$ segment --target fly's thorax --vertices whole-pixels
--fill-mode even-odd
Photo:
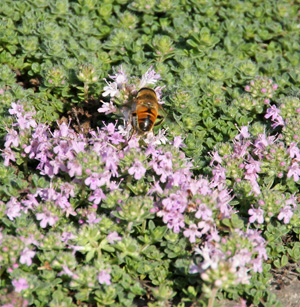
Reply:
[[[141,89],[140,89],[137,95],[137,102],[139,103],[146,102],[150,102],[154,104],[157,104],[158,102],[157,96],[154,90],[149,88],[143,88]]]
[[[144,108],[153,109],[158,110],[158,104],[157,102],[153,100],[154,101],[148,100],[139,100],[137,101],[136,110]]]

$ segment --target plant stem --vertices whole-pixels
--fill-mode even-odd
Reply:
[[[219,288],[213,288],[212,290],[212,294],[210,298],[209,297],[208,306],[206,307],[213,307],[215,299],[218,289]]]
[[[89,87],[88,83],[85,82],[84,85],[84,94],[85,100],[87,103],[88,99],[88,93]]]

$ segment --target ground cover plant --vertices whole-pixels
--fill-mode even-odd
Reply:
[[[300,225],[299,198],[300,155],[298,141],[300,135],[299,64],[299,1],[134,1],[118,0],[8,1],[1,2],[0,37],[0,118],[1,122],[0,209],[0,306],[217,306],[222,298],[235,299],[237,306],[283,306],[269,290],[272,271],[292,265],[298,275]],[[123,105],[134,98],[137,90],[145,85],[156,90],[166,118],[162,125],[142,139],[132,134]]]

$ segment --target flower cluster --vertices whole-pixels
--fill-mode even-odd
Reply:
[[[190,268],[191,273],[200,273],[207,286],[203,287],[206,294],[211,294],[212,289],[211,286],[218,288],[226,288],[238,284],[249,284],[250,277],[248,273],[250,267],[255,272],[262,272],[262,261],[268,259],[265,247],[265,241],[261,236],[260,231],[249,229],[245,232],[241,230],[236,229],[231,235],[226,238],[221,239],[216,242],[206,242],[202,247],[195,250],[195,255],[201,255],[200,262],[193,264]],[[243,239],[239,240],[238,246],[236,246],[237,238],[239,236]],[[253,254],[258,254],[254,259]]]
[[[273,83],[273,80],[265,77],[258,76],[253,80],[251,80],[249,85],[246,85],[244,89],[247,93],[242,95],[235,100],[234,100],[233,104],[246,110],[251,111],[256,113],[260,113],[264,112],[265,106],[270,104],[271,99],[274,98],[276,89],[277,91],[278,85],[275,83]]]
[[[272,79],[269,79],[265,77],[257,76],[254,80],[250,81],[250,84],[245,86],[245,91],[249,92],[252,97],[257,98],[262,98],[269,99],[273,97],[273,91],[275,91],[278,87],[277,83],[273,83]],[[268,102],[270,101],[266,102],[264,103],[270,103]]]
[[[279,126],[283,126],[285,125],[282,116],[278,115],[280,114],[280,110],[274,105],[271,105],[270,108],[267,109],[267,114],[266,112],[265,118],[271,118],[272,122],[273,122],[272,127],[274,129]]]
[[[300,132],[299,124],[300,116],[300,101],[298,97],[294,97],[290,96],[291,97],[287,97],[281,98],[278,102],[279,107],[276,107],[276,105],[272,105],[267,111],[266,118],[270,118],[273,123],[271,127],[277,127],[278,125],[282,126],[281,132],[284,139],[287,144],[290,145],[295,142],[299,142]]]
[[[267,259],[266,243],[260,233],[249,228],[242,230],[244,224],[237,214],[249,216],[249,225],[255,223],[259,225],[274,218],[285,224],[299,222],[294,212],[298,209],[295,196],[291,193],[285,193],[263,187],[265,177],[272,181],[284,178],[297,182],[300,175],[299,167],[300,153],[297,144],[293,142],[286,146],[282,136],[267,136],[263,131],[253,138],[247,126],[242,126],[232,145],[225,142],[211,157],[212,178],[194,177],[191,170],[193,165],[185,156],[181,149],[184,145],[181,137],[177,136],[170,143],[161,130],[156,136],[150,133],[143,139],[129,135],[127,127],[111,123],[96,131],[91,131],[89,136],[78,134],[65,123],[58,124],[57,129],[52,130],[46,125],[35,120],[36,115],[27,104],[13,103],[9,112],[15,119],[12,128],[8,128],[2,153],[6,167],[16,163],[32,165],[38,173],[47,180],[44,184],[33,187],[18,197],[12,196],[2,207],[7,220],[18,223],[29,214],[33,215],[39,231],[53,229],[41,237],[30,235],[30,230],[24,230],[24,237],[13,250],[4,247],[2,261],[10,264],[9,273],[14,274],[19,266],[31,267],[40,250],[50,248],[54,244],[59,248],[68,250],[73,256],[60,255],[59,264],[53,262],[59,276],[69,276],[71,289],[81,289],[81,279],[88,285],[94,286],[97,281],[100,287],[112,286],[115,269],[112,263],[99,262],[93,272],[89,266],[77,267],[76,253],[80,253],[90,260],[96,256],[101,258],[103,251],[113,252],[117,249],[133,257],[137,257],[139,247],[132,239],[120,236],[117,227],[126,225],[128,232],[155,216],[161,219],[168,229],[194,246],[195,264],[190,267],[190,273],[198,273],[204,282],[203,290],[208,296],[212,295],[209,288],[227,289],[236,285],[249,283],[251,271],[261,273],[263,261]],[[125,95],[128,79],[122,68],[117,75],[111,76],[120,95]],[[15,283],[16,292],[27,291],[31,283],[21,273]],[[239,211],[230,204],[233,199],[241,200],[245,194],[252,202]],[[159,77],[154,71],[148,70],[140,83],[154,84]],[[275,107],[270,107],[265,117],[278,121],[280,111]],[[79,225],[79,231],[63,226],[71,219]],[[61,234],[55,233],[55,229],[61,227],[65,230]],[[116,107],[110,102],[111,109]]]
[[[294,141],[287,147],[283,141],[282,137],[268,136],[263,132],[252,138],[247,126],[243,126],[236,137],[233,145],[229,147],[223,145],[218,152],[214,153],[214,160],[216,163],[212,171],[215,185],[224,185],[230,179],[232,188],[237,196],[245,194],[253,197],[252,201],[256,202],[255,206],[248,207],[249,222],[262,224],[265,219],[269,219],[274,216],[279,220],[283,220],[285,224],[289,223],[293,213],[297,208],[295,197],[289,193],[282,194],[271,188],[274,181],[292,178],[294,182],[298,182],[300,174],[299,162],[299,149]],[[268,183],[269,188],[265,186],[265,182]]]
[[[216,186],[216,181],[209,181],[205,178],[191,179],[188,166],[185,170],[181,168],[180,172],[176,171],[161,177],[161,184],[155,186],[152,191],[158,192],[162,199],[157,204],[158,210],[157,215],[161,217],[168,227],[176,233],[181,232],[192,243],[206,242],[203,247],[197,250],[196,255],[200,254],[202,257],[196,268],[192,265],[191,273],[200,273],[203,280],[208,282],[208,287],[203,290],[207,292],[211,285],[224,289],[242,283],[248,283],[250,278],[249,271],[251,269],[255,272],[262,272],[262,266],[263,260],[267,258],[264,239],[257,232],[254,236],[250,229],[245,233],[238,229],[233,228],[230,235],[225,235],[223,228],[224,221],[234,218],[236,211],[231,207],[230,202],[233,199],[225,184],[220,183]],[[169,160],[161,159],[158,155],[158,161],[161,160],[168,165],[172,166],[172,160],[169,154]],[[239,237],[245,238],[243,242],[239,241]],[[235,243],[241,248],[236,249]],[[153,166],[158,162],[154,160]],[[244,259],[240,262],[236,259]]]
[[[51,69],[47,69],[44,73],[44,85],[50,88],[56,89],[58,88],[67,86],[67,81],[66,83],[67,77],[64,68],[57,66],[59,67],[54,67]]]
[[[209,257],[218,252],[221,260],[219,266],[210,268],[207,257],[203,254],[199,253],[203,258],[199,271],[204,272],[210,269],[223,271],[225,266],[231,269],[232,278],[218,286],[224,289],[243,280],[249,280],[248,270],[261,272],[262,258],[256,250],[257,240],[245,234],[247,241],[240,250],[231,250],[231,257],[222,255],[217,250],[224,250],[227,240],[239,241],[239,230],[231,227],[233,239],[222,230],[222,222],[233,218],[235,212],[230,205],[232,197],[223,180],[222,169],[215,173],[213,182],[203,178],[194,178],[191,171],[192,165],[181,150],[183,141],[179,136],[174,138],[173,143],[167,142],[163,134],[148,136],[146,142],[141,146],[138,138],[134,136],[127,142],[121,133],[123,128],[110,123],[102,129],[90,132],[90,138],[77,134],[64,123],[58,125],[58,129],[52,131],[44,124],[36,122],[32,116],[33,112],[26,111],[24,105],[16,103],[9,112],[16,117],[13,134],[10,128],[6,137],[5,150],[2,154],[8,165],[15,160],[15,154],[25,161],[36,161],[36,169],[45,177],[51,179],[48,187],[39,187],[18,198],[13,197],[7,202],[5,213],[10,220],[17,220],[31,211],[42,229],[63,226],[66,220],[73,216],[83,228],[79,233],[65,231],[62,243],[69,247],[74,253],[78,252],[89,255],[98,254],[97,244],[88,241],[100,240],[102,236],[95,226],[108,223],[107,217],[98,213],[106,208],[115,209],[111,213],[111,217],[115,222],[128,221],[133,225],[138,225],[146,218],[153,217],[155,212],[173,233],[180,233],[195,245],[204,240]],[[92,274],[89,278],[90,284],[98,278],[99,284],[111,285],[110,266],[105,265],[99,267],[98,275]],[[71,287],[79,287],[78,281],[83,273],[79,270],[75,272],[63,263],[59,274],[66,274],[72,278]],[[35,251],[26,246],[20,254],[20,263],[31,267]],[[252,161],[247,168],[247,175],[250,182],[256,180],[259,167]],[[103,238],[105,244],[124,244],[118,234],[112,239],[112,233]],[[49,235],[40,243],[40,248],[46,248],[55,239],[55,235]],[[241,253],[247,253],[249,260],[234,264]],[[143,195],[147,190],[149,196],[128,198],[128,186],[135,195]],[[216,154],[213,161],[221,162],[221,158]],[[69,182],[61,182],[62,176],[69,178]],[[218,283],[216,276],[212,278],[214,283]],[[81,204],[89,205],[83,208]],[[201,277],[206,280],[206,274]]]

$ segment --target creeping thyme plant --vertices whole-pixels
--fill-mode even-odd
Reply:
[[[257,306],[283,306],[270,290],[270,280],[275,269],[293,267],[293,274],[298,275],[300,219],[299,198],[300,161],[299,38],[299,1],[198,1],[194,0],[158,1],[95,0],[61,1],[5,0],[1,2],[0,23],[0,124],[2,162],[0,166],[0,307],[25,306],[179,306],[226,306],[226,299],[234,299],[236,307]],[[164,110],[165,122],[143,137],[134,134],[130,116],[135,95],[141,87],[153,87]]]

